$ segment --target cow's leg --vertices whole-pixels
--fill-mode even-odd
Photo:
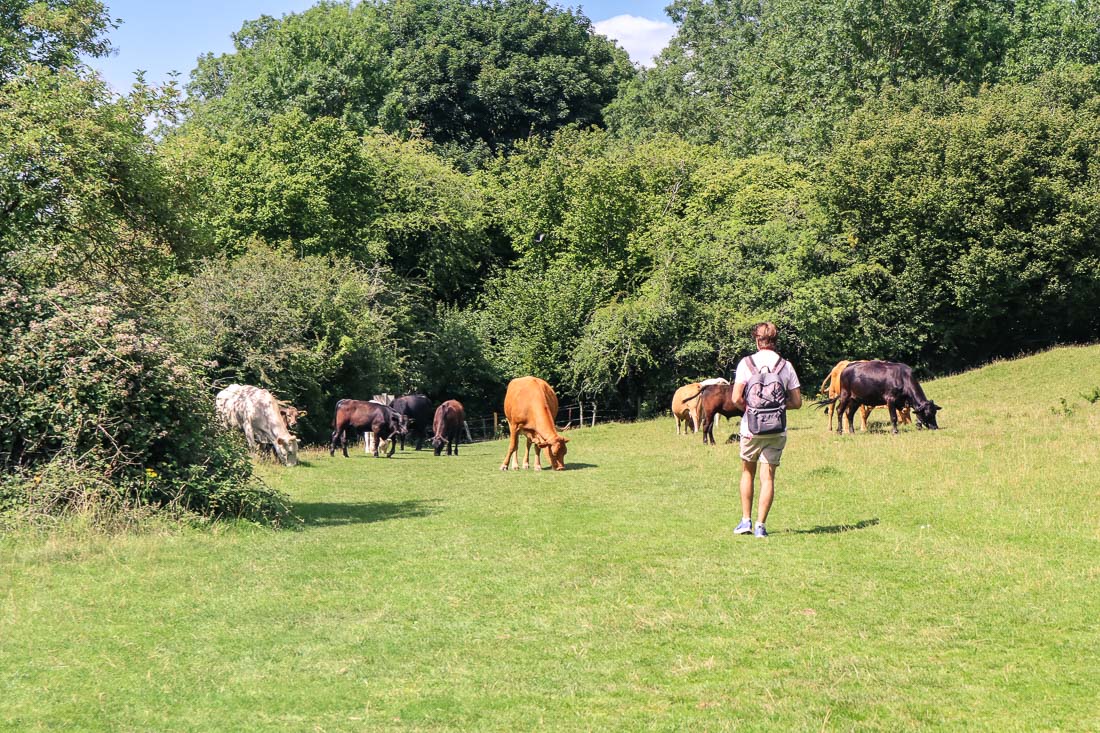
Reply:
[[[380,443],[381,439],[378,431],[372,430],[371,434],[373,441],[373,448],[372,455],[376,458],[380,457],[379,451]]]
[[[532,441],[530,437],[526,437],[526,448],[525,457],[523,463],[523,469],[527,471],[530,467],[530,454],[532,445]]]
[[[541,451],[542,449],[536,442],[535,447],[535,453],[536,457],[535,461],[534,470],[538,471],[542,471],[541,460]],[[548,459],[550,454],[547,447]]]
[[[674,418],[676,422],[676,434],[679,435],[681,434],[681,426],[682,418],[674,413]]]
[[[393,439],[392,435],[389,441],[389,449],[386,457],[393,457],[397,444],[396,440]]]
[[[848,425],[848,433],[853,436],[855,432],[854,423],[854,417],[859,405],[853,401],[848,407],[845,415]]]
[[[861,431],[866,432],[868,429],[868,418],[874,408],[864,405],[860,407],[861,425]]]
[[[508,451],[505,458],[499,470],[507,471],[509,467],[509,460],[514,458],[518,445],[518,433],[515,427],[510,425],[510,435]]]
[[[339,430],[334,430],[331,436],[330,441],[330,457],[334,456],[335,450],[337,445]]]
[[[892,403],[887,404],[888,409],[892,426],[892,430],[893,434],[898,434],[898,419],[896,406]]]

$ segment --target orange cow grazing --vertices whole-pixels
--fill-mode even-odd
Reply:
[[[504,412],[510,428],[510,438],[508,452],[500,470],[508,470],[510,459],[513,469],[518,468],[516,455],[519,435],[523,434],[527,440],[523,469],[529,468],[530,449],[533,442],[536,449],[535,470],[541,470],[541,449],[546,447],[553,470],[563,470],[568,439],[557,434],[555,419],[558,409],[558,398],[548,383],[536,377],[528,376],[512,380],[508,385],[504,405]]]
[[[672,413],[676,420],[677,435],[681,434],[681,423],[684,423],[684,434],[689,423],[693,433],[698,431],[700,420],[700,414],[699,407],[702,400],[693,400],[685,403],[685,399],[697,396],[702,389],[702,385],[698,383],[691,383],[676,390],[672,402]]]
[[[826,394],[829,399],[834,399],[840,395],[840,382],[841,374],[848,365],[859,363],[864,363],[868,360],[845,360],[837,363],[830,372],[821,385],[821,392]],[[868,417],[875,407],[861,406],[860,411],[862,431],[868,431]],[[898,411],[900,424],[912,424],[909,406]],[[829,417],[829,431],[833,431],[833,415],[835,411],[835,402],[833,408],[826,407],[826,411]]]

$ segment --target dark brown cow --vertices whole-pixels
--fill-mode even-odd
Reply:
[[[714,424],[717,414],[729,418],[743,416],[743,411],[737,407],[733,400],[733,385],[725,384],[713,384],[704,387],[695,395],[684,400],[688,402],[695,399],[699,399],[704,444],[715,444],[713,433]]]
[[[452,455],[452,445],[454,455],[458,455],[458,449],[465,417],[464,408],[461,403],[456,400],[447,400],[436,409],[434,416],[432,445],[436,456],[440,456],[445,444],[448,456]]]
[[[407,433],[407,419],[387,406],[380,403],[346,399],[337,402],[330,447],[330,456],[334,454],[339,439],[344,457],[348,457],[347,444],[347,431],[352,430],[357,434],[371,432],[374,438],[374,457],[379,457],[378,447],[383,439],[391,440],[387,457],[392,457],[397,444],[393,439]]]
[[[941,408],[926,397],[918,381],[913,377],[911,368],[906,364],[883,361],[853,362],[842,371],[840,379],[840,393],[835,402],[838,417],[847,416],[849,434],[854,433],[853,417],[859,406],[888,406],[893,433],[898,434],[898,410],[910,406],[915,415],[918,428],[938,429],[936,414]],[[839,424],[838,433],[843,435],[843,424]],[[826,405],[833,400],[825,400]]]

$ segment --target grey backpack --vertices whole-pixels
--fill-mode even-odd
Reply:
[[[786,389],[778,375],[785,363],[781,357],[773,368],[764,367],[759,370],[750,355],[748,362],[751,375],[744,389],[744,398],[746,405],[745,419],[748,433],[755,435],[765,435],[781,433],[786,430]]]

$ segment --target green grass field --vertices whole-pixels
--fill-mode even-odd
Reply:
[[[108,536],[70,526],[50,533],[18,531],[0,539],[0,728],[10,730],[215,731],[502,730],[1100,730],[1100,406],[1081,397],[1100,385],[1100,347],[1062,349],[924,385],[942,407],[940,431],[829,435],[820,412],[795,412],[766,540],[731,535],[740,514],[736,485],[739,463],[733,446],[704,447],[698,437],[676,437],[672,419],[573,431],[565,472],[498,472],[505,442],[464,446],[458,459],[405,451],[390,460],[311,453],[298,469],[262,468],[269,481],[293,495],[303,526],[279,530],[227,523]]]

